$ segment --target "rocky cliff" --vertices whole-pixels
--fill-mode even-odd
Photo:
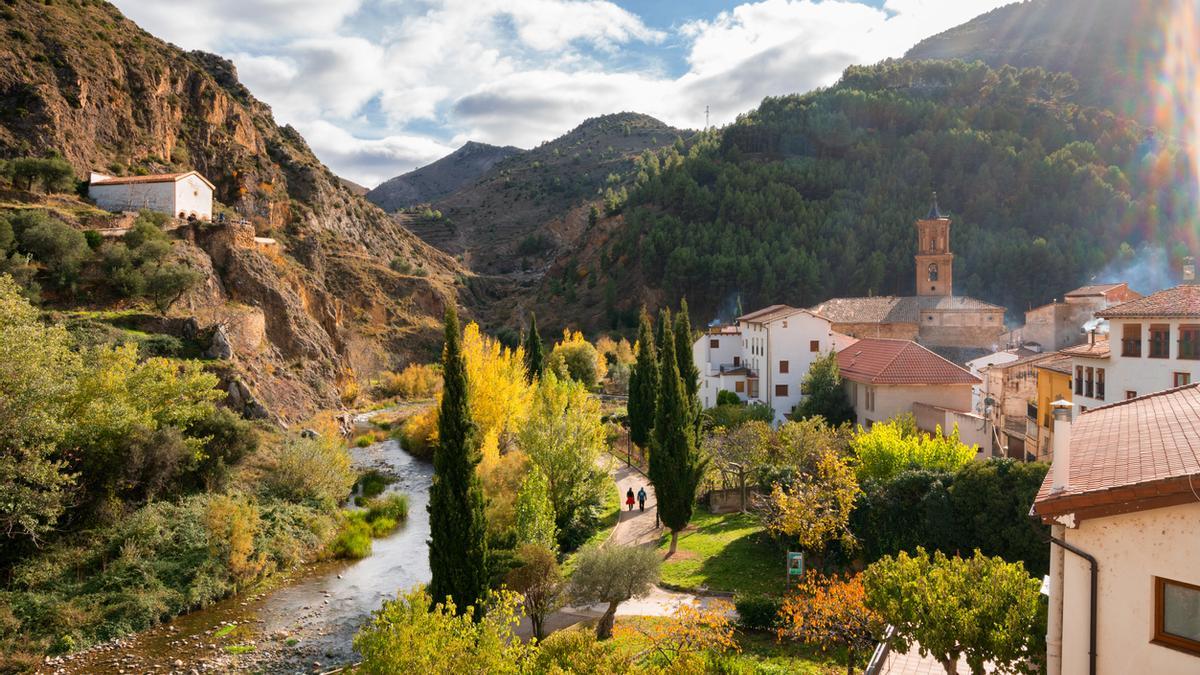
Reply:
[[[176,303],[171,314],[193,314],[210,327],[226,325],[236,332],[261,323],[261,340],[233,341],[234,373],[281,419],[298,419],[351,395],[358,381],[380,368],[397,366],[409,359],[436,357],[438,322],[444,303],[458,299],[460,271],[454,260],[432,248],[346,186],[319,162],[294,128],[276,125],[268,108],[239,83],[233,64],[214,54],[183,51],[144,32],[109,3],[94,1],[48,3],[12,0],[0,9],[0,137],[0,158],[58,153],[68,159],[81,179],[93,168],[118,175],[197,169],[216,185],[215,199],[233,216],[247,219],[251,227],[235,233],[214,227],[180,250],[209,275],[202,287]],[[266,251],[255,245],[254,235],[274,237],[278,246]]]

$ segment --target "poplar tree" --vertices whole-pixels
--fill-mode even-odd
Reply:
[[[542,342],[538,331],[535,314],[531,313],[529,331],[525,339],[524,348],[527,372],[527,377],[530,382],[541,375],[544,370],[545,358]]]
[[[699,430],[699,423],[700,405],[698,396],[699,382],[699,373],[693,357],[692,333],[688,309],[687,300],[681,300],[679,312],[676,317],[674,330],[676,355],[679,373],[683,383],[689,407],[692,411],[693,420]]]
[[[644,449],[649,445],[656,412],[659,371],[655,346],[655,339],[650,317],[643,305],[640,316],[636,361],[630,377],[628,401],[627,406],[631,441]]]
[[[430,519],[429,559],[432,576],[428,591],[435,602],[444,602],[448,596],[452,599],[457,612],[462,615],[468,606],[476,606],[476,618],[481,614],[480,599],[487,590],[487,550],[485,537],[484,496],[476,468],[481,459],[476,430],[470,411],[470,394],[456,310],[450,305],[445,313],[445,344],[443,356],[444,384],[438,419],[438,444],[434,453],[434,472],[428,508]]]
[[[665,321],[663,348],[659,355],[660,381],[649,466],[649,476],[654,486],[660,519],[671,531],[670,555],[676,551],[678,533],[688,525],[693,512],[696,492],[706,465],[697,448],[696,430],[684,385],[680,377],[673,333],[670,323]]]

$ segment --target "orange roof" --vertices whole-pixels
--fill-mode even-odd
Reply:
[[[1107,515],[1200,500],[1190,488],[1189,481],[1200,491],[1200,383],[1195,383],[1095,408],[1078,415],[1072,426],[1067,487],[1059,493],[1051,494],[1052,472],[1047,475],[1034,504],[1034,513],[1045,517],[1074,512],[1077,518]]]
[[[1113,306],[1096,313],[1097,318],[1144,318],[1177,317],[1200,318],[1200,285],[1184,284],[1134,300]]]
[[[838,352],[838,365],[843,378],[867,384],[898,385],[977,385],[983,381],[959,366],[912,341],[882,338],[865,338]]]
[[[1097,336],[1094,342],[1086,342],[1082,344],[1062,349],[1059,353],[1066,356],[1073,356],[1102,359],[1109,358],[1111,352],[1110,341],[1108,337]]]
[[[215,189],[214,185],[198,172],[193,170],[187,172],[120,177],[111,177],[90,182],[91,185],[108,185],[175,182],[186,176],[194,174],[207,184],[211,188]]]

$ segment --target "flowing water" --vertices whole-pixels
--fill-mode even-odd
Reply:
[[[429,528],[427,507],[433,470],[430,464],[411,457],[394,439],[351,451],[360,468],[377,468],[398,478],[386,491],[409,495],[409,518],[387,537],[374,540],[372,554],[358,561],[336,561],[311,565],[279,581],[274,588],[249,595],[238,595],[122,641],[46,667],[45,672],[83,673],[210,672],[319,672],[356,661],[352,643],[355,632],[385,600],[430,578],[427,547]]]

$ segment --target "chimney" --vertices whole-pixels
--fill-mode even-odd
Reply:
[[[1053,409],[1052,464],[1052,493],[1057,493],[1066,489],[1069,485],[1071,428],[1071,421],[1072,403],[1060,398],[1051,404]]]
[[[1191,256],[1187,256],[1183,260],[1182,276],[1184,284],[1196,284],[1195,258]]]

